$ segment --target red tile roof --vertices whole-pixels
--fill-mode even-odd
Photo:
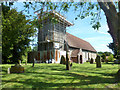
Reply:
[[[79,53],[79,49],[76,49],[72,51],[71,56],[72,57],[77,57],[78,53]]]
[[[72,35],[68,33],[66,33],[66,36],[67,42],[70,47],[79,48],[90,51],[95,52],[97,52],[92,46],[90,43],[77,37]]]

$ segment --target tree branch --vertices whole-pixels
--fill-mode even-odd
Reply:
[[[118,23],[118,17],[117,12],[115,6],[111,0],[110,1],[112,2],[104,2],[104,0],[97,0],[99,5],[100,5],[100,7],[104,12],[106,16],[107,22],[109,28],[109,32],[112,37],[114,42],[117,43],[118,39],[117,41],[117,37]],[[99,2],[100,1],[102,2]]]
[[[103,0],[97,0],[102,10],[103,8],[106,12],[108,9],[105,4],[106,3],[101,1]]]
[[[111,12],[111,14],[116,14],[117,12],[117,11],[113,2],[107,2],[108,5]]]

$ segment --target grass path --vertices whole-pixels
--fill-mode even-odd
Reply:
[[[71,70],[70,71],[66,71],[65,69],[65,65],[57,64],[35,64],[35,66],[33,69],[32,64],[25,65],[21,65],[25,67],[25,73],[17,74],[7,74],[7,68],[8,68],[12,65],[6,64],[0,65],[2,68],[2,88],[106,88],[107,86],[111,86],[114,88],[118,88],[120,84],[120,83],[116,84],[115,83],[114,75],[117,71],[118,69],[118,65],[104,64],[102,64],[102,68],[96,68],[96,65],[94,64],[85,63],[83,64],[77,64],[73,63],[73,66]]]

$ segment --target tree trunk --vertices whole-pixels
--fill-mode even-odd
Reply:
[[[117,45],[118,56],[119,62],[120,60],[120,0],[118,3],[118,11],[119,9],[118,13],[113,2],[101,2],[104,0],[98,0],[98,2],[100,6],[100,7],[104,12],[106,16],[107,21],[109,29],[109,32],[113,40],[113,42],[115,45],[116,47]],[[120,79],[120,68],[117,73],[117,74]]]
[[[106,18],[109,29],[108,33],[110,34],[112,38],[115,45],[119,44],[118,43],[118,14],[116,10],[115,6],[113,2],[104,2],[105,1],[103,0],[99,0],[101,1],[98,0],[99,6],[100,4],[100,8],[104,11]],[[103,2],[99,2],[102,1],[103,1]]]
[[[117,63],[120,63],[120,11],[118,14],[118,58],[119,62]],[[120,81],[120,67],[116,75],[117,77],[117,79],[116,77],[117,81]],[[119,6],[119,11],[120,9],[120,5]],[[119,3],[120,4],[120,0]]]
[[[25,62],[25,65],[27,65],[27,59]]]
[[[119,6],[118,19],[118,57],[120,63],[120,0],[119,2]]]

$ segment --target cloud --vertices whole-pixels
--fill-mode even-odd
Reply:
[[[112,41],[112,38],[110,37],[104,36],[100,36],[98,37],[92,37],[84,38],[84,40],[91,42],[93,42],[98,41],[96,42],[105,41]]]
[[[105,35],[109,35],[109,33],[100,31],[98,31],[98,33],[105,34]]]
[[[100,26],[98,33],[105,34],[105,35],[109,35],[108,31],[109,29],[107,24],[104,25],[103,24],[101,28]]]
[[[112,38],[111,37],[103,36],[97,36],[99,37],[94,37],[84,38],[84,40],[88,41],[97,51],[101,51],[106,52],[104,51],[112,52],[107,46],[111,41],[112,43]]]

